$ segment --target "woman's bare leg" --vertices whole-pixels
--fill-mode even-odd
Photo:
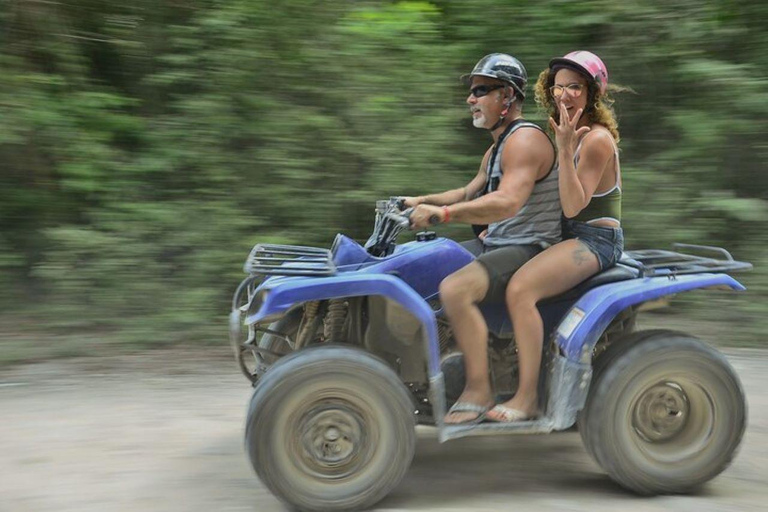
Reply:
[[[538,407],[538,383],[544,333],[542,320],[536,305],[541,300],[563,293],[599,271],[599,263],[597,257],[587,249],[585,245],[577,240],[573,239],[561,242],[549,248],[532,259],[514,274],[506,290],[506,298],[518,349],[519,371],[519,383],[517,394],[502,406],[523,412],[527,417],[536,414]],[[491,412],[492,419],[503,420]]]

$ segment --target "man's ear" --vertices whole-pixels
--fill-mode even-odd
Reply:
[[[504,102],[506,109],[510,109],[516,98],[516,93],[513,88],[509,86],[504,87],[505,94],[505,98]]]
[[[505,117],[509,112],[512,106],[513,102],[513,100],[508,99],[510,98],[505,98],[504,103],[504,107],[501,113],[499,114],[503,117]]]

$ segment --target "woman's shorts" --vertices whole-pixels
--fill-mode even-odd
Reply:
[[[621,228],[612,228],[592,225],[587,223],[568,219],[563,219],[562,228],[562,234],[563,240],[570,239],[577,239],[583,243],[598,259],[601,271],[615,265],[623,252],[624,244],[623,232]]]
[[[489,303],[504,302],[506,288],[513,274],[527,262],[543,250],[539,245],[513,245],[496,247],[485,246],[478,238],[460,243],[463,247],[476,256],[476,261],[482,265],[489,277],[489,288],[481,303]]]

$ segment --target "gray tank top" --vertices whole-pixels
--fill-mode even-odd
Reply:
[[[544,248],[561,241],[561,223],[562,211],[558,187],[558,171],[555,157],[552,168],[548,174],[536,182],[526,203],[514,216],[488,225],[488,234],[483,241],[485,246],[494,247],[510,245],[538,245]],[[525,121],[520,121],[510,128],[498,143],[493,155],[489,160],[486,170],[488,178],[483,194],[496,190],[502,177],[501,158],[504,143],[517,130],[524,127],[530,127],[542,131],[540,127],[533,123]]]

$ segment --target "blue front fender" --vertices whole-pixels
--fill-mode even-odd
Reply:
[[[422,297],[403,281],[391,275],[383,274],[362,274],[346,275],[342,274],[332,277],[304,278],[285,280],[266,290],[263,303],[254,314],[249,314],[244,321],[249,325],[258,322],[267,317],[281,314],[294,305],[310,301],[323,300],[335,298],[376,295],[384,296],[397,302],[417,318],[424,327],[427,338],[425,342],[430,378],[439,374],[439,348],[435,315],[432,309]]]
[[[562,352],[572,362],[590,363],[592,350],[602,334],[616,315],[630,306],[668,295],[700,288],[723,286],[740,291],[745,290],[744,286],[727,274],[695,274],[672,277],[668,276],[636,279],[603,285],[588,292],[573,306],[558,327],[556,335],[556,341]]]

